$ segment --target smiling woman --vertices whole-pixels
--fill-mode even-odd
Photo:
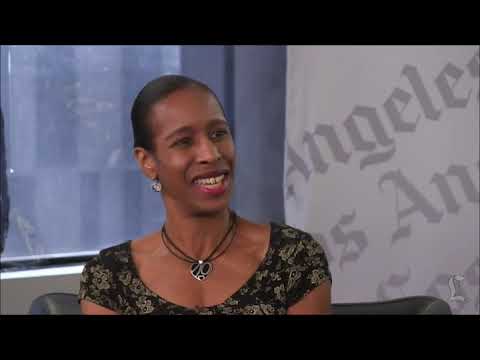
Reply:
[[[230,207],[235,171],[235,147],[222,105],[211,89],[199,81],[181,75],[166,75],[150,82],[139,92],[132,109],[132,120],[135,158],[143,174],[153,182],[153,189],[161,195],[166,211],[165,223],[158,231],[104,250],[85,265],[82,277],[79,298],[84,314],[327,314],[330,310],[331,277],[324,249],[307,233],[283,224],[274,223],[258,224],[237,215]]]

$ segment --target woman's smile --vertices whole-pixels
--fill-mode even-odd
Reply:
[[[197,177],[193,182],[194,188],[199,191],[205,194],[212,196],[220,196],[224,194],[227,190],[230,184],[229,172],[228,173],[220,174],[216,176],[212,175],[204,177]]]

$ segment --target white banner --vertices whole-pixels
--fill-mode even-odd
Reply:
[[[456,314],[479,314],[479,46],[288,46],[285,175],[286,223],[311,232],[326,250],[333,277],[333,302],[371,301],[418,295],[431,295],[444,299]]]

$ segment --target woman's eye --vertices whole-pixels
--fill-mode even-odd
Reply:
[[[228,133],[229,132],[225,129],[223,129],[219,130],[213,131],[211,135],[213,139],[219,139],[227,135]]]
[[[186,146],[191,144],[191,139],[187,137],[178,140],[174,142],[172,146]]]

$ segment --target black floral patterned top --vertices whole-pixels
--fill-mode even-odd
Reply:
[[[120,314],[156,314],[160,315],[177,314],[231,314],[235,315],[246,314],[286,314],[289,307],[297,302],[308,293],[326,280],[332,281],[325,252],[321,246],[310,234],[286,225],[271,223],[271,231],[270,246],[265,257],[253,275],[232,295],[221,304],[197,309],[188,308],[168,301],[150,290],[140,279],[131,254],[131,241],[103,250],[86,264],[81,277],[79,300],[84,299],[113,310]]]

